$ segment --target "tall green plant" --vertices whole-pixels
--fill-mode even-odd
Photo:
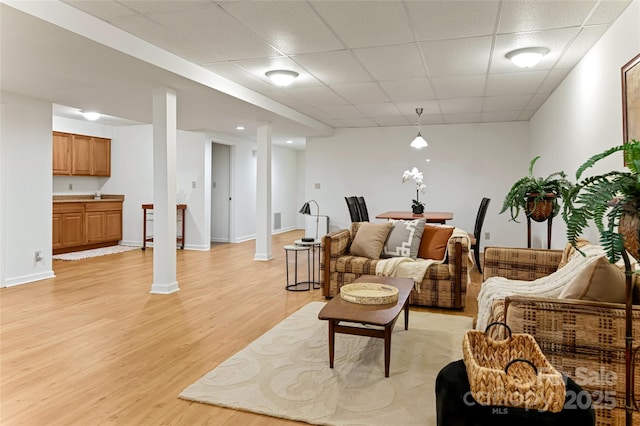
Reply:
[[[620,257],[624,249],[623,244],[623,236],[617,232],[620,218],[625,212],[637,215],[640,207],[640,141],[632,140],[625,144],[613,147],[593,156],[578,168],[576,175],[577,185],[563,194],[564,203],[562,215],[567,225],[567,238],[574,245],[590,222],[594,223],[600,233],[600,244],[605,248],[610,262],[616,262]],[[620,171],[612,171],[599,175],[587,177],[580,180],[584,172],[599,161],[615,153],[622,151],[626,170]]]

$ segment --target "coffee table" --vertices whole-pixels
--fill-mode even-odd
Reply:
[[[343,300],[339,294],[329,301],[318,314],[319,320],[328,320],[329,338],[329,354],[330,368],[333,368],[334,362],[335,333],[339,333],[380,338],[384,339],[385,371],[385,377],[389,377],[391,338],[391,332],[400,313],[404,309],[405,330],[408,329],[409,311],[409,295],[415,283],[409,278],[398,278],[363,275],[354,281],[354,283],[360,282],[379,283],[393,286],[399,289],[398,302],[380,305],[370,305],[354,303]],[[355,324],[369,325],[382,328],[368,328],[356,326]],[[344,322],[353,324],[344,326]]]

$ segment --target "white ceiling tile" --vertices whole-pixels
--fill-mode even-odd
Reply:
[[[538,89],[547,75],[549,71],[527,71],[519,73],[494,74],[488,75],[486,87],[486,96],[492,96],[510,95],[531,94],[535,93]]]
[[[421,78],[417,79],[412,79],[392,81],[384,81],[380,82],[380,85],[387,94],[391,100],[396,102],[403,101],[408,101],[422,99],[433,99],[435,96],[429,80],[426,78]]]
[[[408,125],[413,124],[408,121],[406,117],[402,116],[390,116],[388,117],[376,117],[372,118],[375,123],[380,126],[404,126]]]
[[[438,101],[441,111],[446,114],[455,113],[473,113],[482,112],[483,98],[479,97],[475,98],[442,99]]]
[[[233,63],[227,62],[219,62],[221,63],[204,64],[203,67],[219,75],[251,89],[261,92],[272,89],[274,87],[265,81],[247,72]]]
[[[517,121],[520,115],[520,111],[500,111],[498,112],[483,112],[481,116],[481,122],[504,122]]]
[[[408,1],[406,3],[412,25],[418,41],[452,39],[456,38],[480,36],[493,34],[497,18],[499,1],[452,1],[448,2],[434,1]]]
[[[631,4],[631,0],[604,0],[599,3],[595,10],[589,18],[586,24],[588,25],[607,24],[614,22],[625,9]]]
[[[330,105],[342,105],[347,104],[347,102],[326,86],[316,86],[312,87],[290,88],[285,91],[308,104],[316,107]]]
[[[431,83],[435,93],[438,98],[465,98],[482,96],[484,93],[485,79],[485,75],[480,75],[476,76],[450,77],[440,77],[431,79]]]
[[[571,40],[575,38],[579,31],[579,28],[567,28],[565,29],[549,30],[529,33],[517,34],[500,35],[496,37],[495,45],[491,61],[491,73],[516,72],[520,72],[524,69],[518,67],[506,58],[506,54],[513,50],[528,47],[543,47],[549,49],[549,53],[532,69],[550,69],[556,62]]]
[[[518,121],[529,121],[534,114],[535,114],[536,110],[523,110],[525,111],[521,111],[518,117]]]
[[[450,124],[461,123],[476,123],[481,122],[481,113],[464,113],[460,114],[444,114],[444,123]]]
[[[118,2],[142,14],[148,14],[158,12],[165,12],[169,11],[174,12],[207,6],[211,6],[211,2],[207,0],[172,1],[160,1],[138,0],[119,0]]]
[[[606,26],[593,26],[582,28],[582,29],[577,37],[572,41],[570,48],[560,59],[556,64],[556,67],[572,69],[603,35],[607,28]]]
[[[354,106],[359,110],[367,116],[372,118],[388,116],[399,116],[403,114],[394,103],[386,102],[388,103],[380,103],[358,104]]]
[[[349,48],[390,45],[411,42],[413,41],[413,37],[403,2],[395,1],[315,1],[310,4],[338,36]]]
[[[360,119],[367,118],[361,112],[351,105],[322,105],[317,108],[332,118],[343,120],[352,119]]]
[[[281,69],[295,71],[299,74],[290,87],[296,87],[319,86],[324,84],[322,83],[291,59],[285,56],[280,56],[276,57],[262,58],[240,60],[230,62],[241,68],[268,84],[274,86],[266,75],[266,72],[270,70]]]
[[[554,91],[557,87],[564,79],[569,74],[570,70],[568,69],[561,69],[557,68],[551,70],[544,81],[538,89],[538,93],[543,93],[547,96]]]
[[[325,121],[326,124],[334,128],[345,128],[349,127],[341,120],[337,119],[332,119]]]
[[[343,119],[342,121],[346,126],[347,127],[351,128],[368,127],[375,127],[377,126],[376,122],[371,119],[367,118],[364,118],[360,119]]]
[[[545,103],[548,98],[549,94],[534,94],[526,107],[526,110],[531,110],[536,111]]]
[[[88,1],[84,0],[76,1],[71,1],[65,0],[63,2],[68,4],[93,16],[98,17],[104,20],[108,20],[115,17],[125,16],[137,14],[135,10],[113,1]]]
[[[211,51],[229,60],[276,56],[280,54],[255,33],[243,26],[215,5],[184,10],[178,15],[172,12],[158,12],[146,15],[152,20],[170,29],[196,45],[208,46]]]
[[[356,49],[353,52],[362,63],[377,80],[395,80],[427,77],[418,47],[414,44],[405,44],[403,45],[374,47],[370,48]]]
[[[429,76],[433,77],[463,75],[476,75],[486,73],[487,71],[492,42],[492,37],[479,37],[450,40],[428,42],[424,42],[420,44],[426,60]]]
[[[499,33],[510,33],[545,29],[571,27],[580,26],[588,16],[590,12],[597,3],[596,0],[587,1],[583,0],[579,1],[504,1],[499,27]]]
[[[433,114],[425,115],[423,114],[421,118],[421,124],[424,125],[429,125],[442,124],[445,122],[443,118],[443,115],[439,114]],[[427,140],[429,139],[428,132],[428,130],[422,129],[423,135]]]
[[[531,95],[510,95],[508,96],[501,96],[485,97],[482,112],[502,112],[510,110],[524,110],[532,97]]]
[[[300,1],[274,1],[264,2],[254,1],[248,2],[232,1],[222,3],[222,8],[255,31],[283,53],[288,55],[306,53],[344,49],[345,47],[330,30],[308,3]]]
[[[338,51],[298,55],[293,57],[294,61],[306,69],[319,80],[327,84],[359,83],[365,81],[372,81],[371,77],[368,73],[350,51],[344,50]]]
[[[388,102],[390,98],[382,91],[377,83],[361,83],[359,84],[335,85],[331,86],[333,90],[349,102],[353,104],[375,103]]]
[[[418,117],[416,112],[416,108],[423,108],[422,118],[424,119],[425,115],[436,114],[434,115],[440,114],[440,108],[437,101],[433,100],[422,100],[424,101],[406,102],[402,102],[396,103],[398,108],[408,119],[413,120],[416,124],[418,121]]]

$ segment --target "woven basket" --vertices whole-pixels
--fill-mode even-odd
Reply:
[[[466,332],[463,341],[463,356],[473,398],[479,403],[485,405],[515,407],[554,412],[560,412],[564,406],[566,389],[563,377],[547,360],[532,336],[528,334],[513,334],[505,323],[492,323],[487,326],[485,332],[472,330]],[[489,328],[496,325],[502,325],[508,329],[508,337],[500,341],[494,340],[487,335]]]

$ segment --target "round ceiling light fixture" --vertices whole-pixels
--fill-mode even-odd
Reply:
[[[290,85],[299,74],[297,72],[289,70],[273,70],[265,72],[265,75],[270,78],[271,81],[277,86],[285,87]]]
[[[517,66],[523,68],[529,68],[535,66],[549,51],[549,49],[542,47],[530,47],[528,48],[524,48],[518,49],[508,52],[505,56],[513,62]]]
[[[83,111],[82,114],[84,117],[86,119],[90,121],[94,121],[100,118],[101,116],[101,114],[97,112],[91,111]]]

